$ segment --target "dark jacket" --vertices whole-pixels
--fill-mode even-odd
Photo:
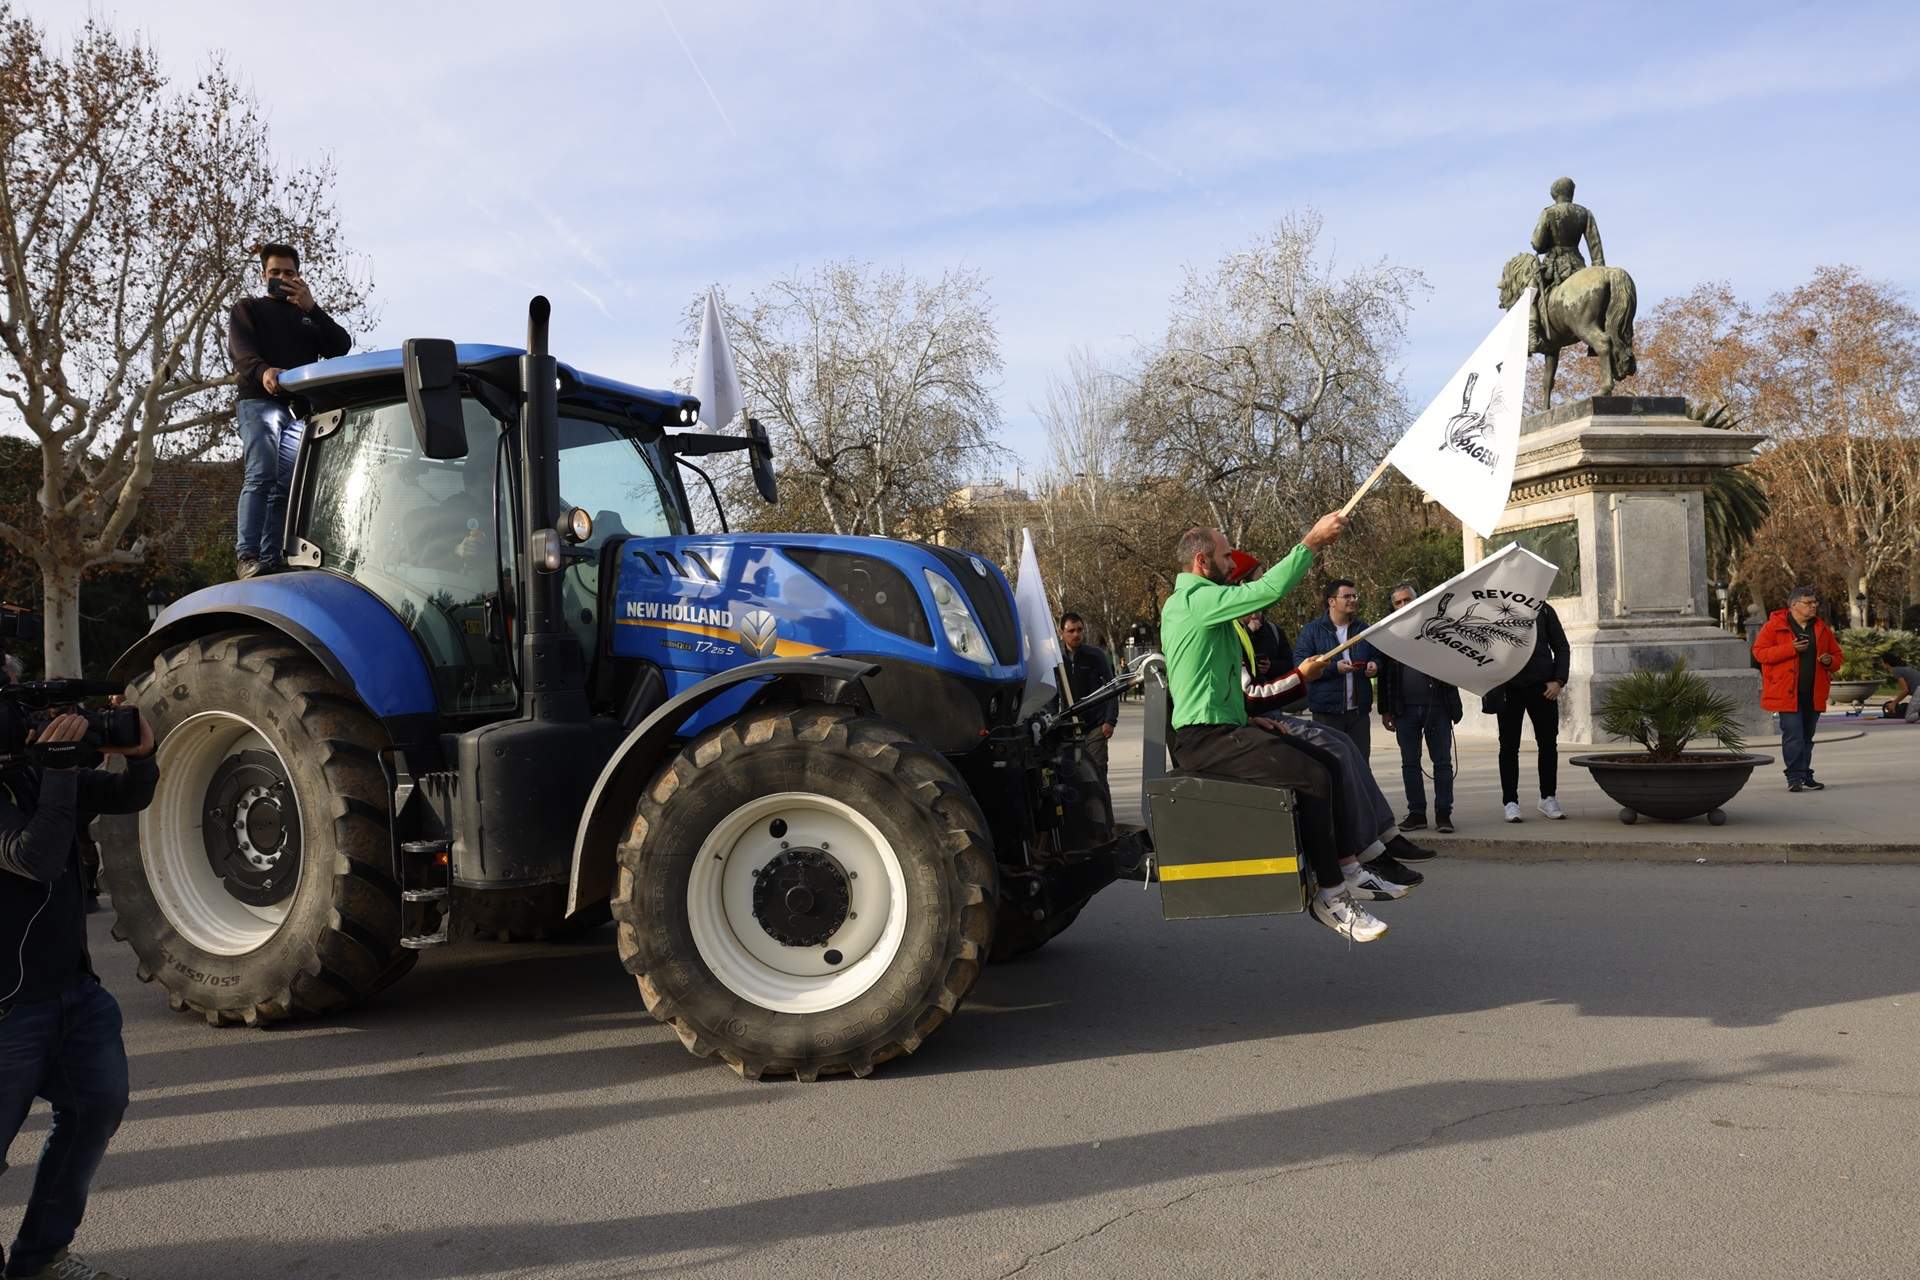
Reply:
[[[1310,710],[1323,713],[1346,711],[1346,674],[1338,670],[1338,661],[1378,662],[1380,655],[1369,642],[1361,642],[1330,663],[1325,673],[1308,685],[1307,703]],[[1308,657],[1327,653],[1338,647],[1341,642],[1329,615],[1323,614],[1304,626],[1294,646],[1295,666]],[[1362,672],[1353,672],[1354,711],[1368,712],[1372,706],[1372,688],[1370,679]],[[1357,614],[1347,628],[1349,636],[1357,634],[1370,625]]]
[[[1256,682],[1272,682],[1282,678],[1294,670],[1293,647],[1284,629],[1264,616],[1258,629],[1246,629],[1254,654],[1254,663],[1249,669],[1250,678]],[[1266,714],[1271,711],[1294,713],[1307,708],[1307,691],[1303,686],[1294,694],[1256,711],[1250,704],[1252,714]],[[1260,663],[1264,658],[1267,668],[1262,671]]]
[[[236,302],[229,313],[228,344],[232,367],[238,378],[238,399],[272,399],[286,405],[290,395],[270,396],[260,379],[267,368],[287,370],[324,358],[342,356],[351,349],[352,341],[347,332],[318,306],[309,313],[284,300],[268,297],[253,297]]]
[[[51,770],[17,767],[0,771],[0,1014],[13,1005],[56,998],[74,978],[93,974],[86,943],[84,876],[78,835],[97,814],[138,812],[150,804],[159,773],[151,758],[129,761],[123,774],[98,770]]]
[[[1104,650],[1092,644],[1084,643],[1068,654],[1063,647],[1074,699],[1081,699],[1113,678],[1113,668]],[[1089,730],[1101,724],[1118,724],[1119,698],[1112,698],[1097,708],[1092,708],[1076,717]]]
[[[1380,664],[1379,685],[1379,703],[1382,716],[1404,716],[1409,705],[1437,706],[1443,708],[1451,723],[1458,723],[1462,717],[1463,707],[1460,692],[1456,686],[1436,680],[1383,653],[1377,660]]]
[[[1556,682],[1565,687],[1570,673],[1570,652],[1565,632],[1552,606],[1543,602],[1538,616],[1535,645],[1527,662],[1520,672],[1504,684],[1496,688],[1483,699],[1483,712],[1494,715],[1505,703],[1509,691],[1543,689],[1548,682]]]

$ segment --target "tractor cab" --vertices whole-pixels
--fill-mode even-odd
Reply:
[[[601,628],[601,549],[621,537],[665,538],[693,532],[688,500],[665,428],[691,422],[698,403],[682,396],[633,387],[559,366],[555,412],[540,455],[529,459],[519,412],[521,352],[510,347],[454,346],[446,416],[437,436],[422,428],[407,392],[409,352],[389,349],[327,362],[287,373],[284,385],[309,406],[309,432],[297,467],[289,513],[290,566],[324,568],[352,578],[381,600],[410,631],[426,660],[441,713],[461,723],[511,716],[521,708],[520,644],[529,588],[556,587],[552,622],[571,639],[580,671],[591,680]],[[532,554],[560,559],[557,571],[528,560]]]

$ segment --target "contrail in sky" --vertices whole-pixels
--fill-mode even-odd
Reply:
[[[984,65],[1005,81],[1098,134],[1123,151],[1138,157],[1192,186],[1194,180],[1181,168],[1151,151],[1123,137],[1104,122],[1064,101],[1019,75],[997,58],[966,41],[957,34],[926,19],[908,8],[901,11],[936,34],[941,36]]]
[[[674,37],[682,49],[696,75],[703,85],[717,111],[731,134],[738,140],[739,135],[725,109],[677,27],[664,0],[657,0],[659,9]]]

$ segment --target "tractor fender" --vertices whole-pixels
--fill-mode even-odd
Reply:
[[[176,644],[221,631],[249,627],[278,632],[306,650],[332,677],[350,689],[385,727],[396,745],[419,741],[430,735],[438,717],[438,704],[428,667],[415,637],[385,603],[357,582],[335,573],[306,569],[218,584],[187,595],[166,608],[148,633],[115,662],[110,673],[117,679],[131,679],[150,667],[157,654]]]
[[[827,656],[766,659],[744,664],[701,681],[660,705],[629,733],[602,770],[590,794],[576,832],[569,883],[567,915],[611,897],[616,847],[628,828],[645,788],[675,748],[674,739],[681,725],[717,697],[745,681],[771,680],[756,703],[773,700],[791,691],[805,701],[870,703],[860,682],[880,669],[870,662]]]

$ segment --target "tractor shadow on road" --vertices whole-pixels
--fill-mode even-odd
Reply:
[[[1910,945],[1920,921],[1920,869],[1654,866],[1609,864],[1589,868],[1442,862],[1427,866],[1428,882],[1406,901],[1380,905],[1392,931],[1376,945],[1347,945],[1304,916],[1170,923],[1159,920],[1157,899],[1135,888],[1109,890],[1070,930],[1027,959],[987,967],[960,1015],[921,1053],[888,1069],[923,1075],[1185,1050],[1532,1004],[1566,1005],[1584,1017],[1684,1019],[1723,1028],[1768,1026],[1797,1011],[1920,992],[1920,951]]]
[[[1708,1089],[1766,1082],[1769,1077],[1829,1068],[1836,1060],[1813,1055],[1760,1056],[1739,1069],[1715,1072],[1683,1059],[1571,1074],[1553,1080],[1467,1079],[1385,1089],[1369,1094],[1089,1143],[1080,1141],[961,1158],[936,1170],[875,1182],[806,1190],[760,1200],[664,1211],[581,1223],[529,1220],[491,1222],[485,1227],[414,1229],[303,1239],[244,1237],[149,1246],[120,1252],[114,1260],[137,1275],[205,1275],[208,1259],[246,1258],[247,1274],[448,1277],[540,1266],[576,1266],[700,1252],[703,1266],[842,1233],[915,1226],[977,1214],[1029,1211],[1037,1206],[1123,1195],[1143,1188],[1200,1180],[1202,1185],[1245,1187],[1311,1167],[1373,1161],[1461,1142],[1481,1143],[1604,1123],[1629,1112]],[[523,1118],[536,1125],[552,1111]]]

